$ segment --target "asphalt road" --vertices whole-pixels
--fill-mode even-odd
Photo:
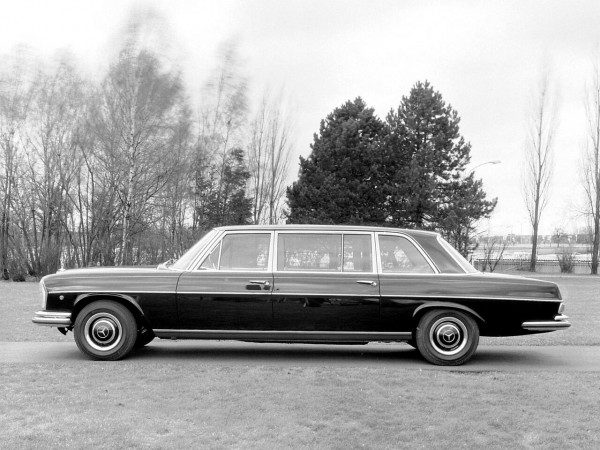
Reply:
[[[366,366],[372,367],[385,366],[406,369],[468,371],[583,371],[600,372],[600,346],[480,346],[472,360],[460,367],[442,367],[430,365],[421,359],[417,351],[405,344],[393,344],[373,343],[361,346],[310,345],[306,344],[262,344],[227,341],[162,341],[158,340],[129,356],[128,361],[137,361],[141,363],[196,364],[200,362],[206,366],[267,365],[294,367],[309,365],[347,367]],[[74,342],[0,342],[0,363],[84,363],[88,361],[79,351]]]

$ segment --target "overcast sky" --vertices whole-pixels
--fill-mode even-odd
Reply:
[[[461,132],[472,145],[472,167],[491,160],[501,160],[501,164],[479,166],[476,171],[489,195],[500,200],[489,226],[493,233],[529,233],[529,227],[522,195],[523,173],[523,149],[527,131],[527,112],[543,65],[549,66],[560,96],[560,118],[555,144],[555,169],[550,202],[542,218],[542,233],[550,233],[559,226],[570,231],[577,222],[581,223],[582,191],[579,186],[582,148],[585,144],[586,122],[584,103],[585,87],[600,40],[600,1],[445,1],[441,2],[407,1],[175,1],[130,2],[126,1],[1,1],[0,52],[8,52],[16,45],[24,42],[48,57],[60,48],[70,48],[89,72],[101,71],[114,48],[117,32],[134,6],[151,5],[166,17],[173,55],[177,59],[192,90],[197,89],[212,66],[218,43],[233,37],[238,40],[253,94],[258,95],[265,86],[284,87],[294,105],[297,154],[307,155],[320,120],[345,101],[360,96],[383,118],[418,81],[427,79],[461,115]]]

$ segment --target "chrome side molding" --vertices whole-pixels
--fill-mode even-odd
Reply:
[[[292,341],[311,342],[356,342],[379,341],[403,341],[412,339],[412,332],[363,332],[341,331],[295,331],[271,330],[267,331],[263,330],[205,330],[183,329],[154,329],[153,331],[157,337],[162,338],[189,339],[220,340],[254,340],[261,341],[265,340],[272,341],[288,342]]]

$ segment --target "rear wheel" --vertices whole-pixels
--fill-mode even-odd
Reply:
[[[421,319],[415,333],[417,347],[422,356],[428,361],[437,365],[461,365],[470,359],[476,350],[479,339],[479,327],[473,318],[467,314],[456,310],[433,310],[425,314]]]
[[[103,300],[94,302],[84,307],[75,320],[74,333],[76,344],[83,353],[92,359],[103,360],[117,360],[126,356],[134,347],[137,337],[137,323],[131,312],[125,306],[113,301]]]

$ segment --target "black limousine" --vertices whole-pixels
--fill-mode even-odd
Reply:
[[[36,324],[57,327],[63,333],[73,331],[76,343],[82,352],[93,359],[118,360],[155,338],[200,339],[229,339],[260,342],[346,343],[366,343],[372,341],[405,341],[417,348],[424,358],[433,364],[456,365],[466,362],[476,350],[480,336],[509,336],[552,331],[570,327],[557,284],[517,276],[481,274],[438,234],[433,232],[374,227],[307,225],[282,225],[278,226],[232,226],[213,229],[178,260],[155,268],[99,268],[67,270],[44,277],[40,282],[42,308],[32,320]]]

